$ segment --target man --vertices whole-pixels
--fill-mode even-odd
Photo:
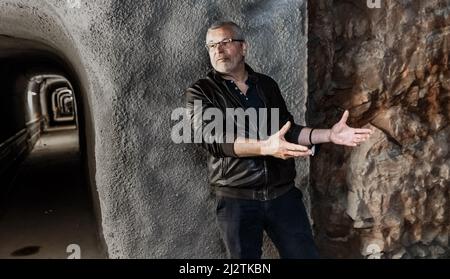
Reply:
[[[281,258],[318,258],[318,253],[313,239],[310,224],[302,200],[302,193],[294,186],[295,164],[293,158],[310,156],[313,152],[307,146],[328,142],[349,146],[356,146],[367,139],[373,131],[369,129],[354,129],[346,125],[348,110],[344,114],[341,120],[330,129],[312,129],[295,124],[292,116],[289,112],[276,82],[268,76],[255,72],[244,62],[248,47],[240,27],[232,22],[220,22],[212,25],[208,30],[206,36],[206,44],[213,69],[205,79],[200,79],[186,90],[187,109],[194,134],[198,133],[210,123],[201,116],[202,112],[211,108],[218,109],[225,114],[228,108],[256,109],[267,108],[278,108],[278,126],[283,128],[266,138],[258,137],[248,137],[251,125],[237,123],[236,126],[245,126],[245,133],[231,138],[232,142],[222,141],[230,131],[219,132],[215,141],[203,133],[202,145],[208,152],[209,181],[215,192],[217,199],[216,213],[218,223],[230,258],[260,258],[264,229],[277,248]],[[270,126],[277,117],[269,116],[263,122]],[[200,103],[201,109],[194,107]]]

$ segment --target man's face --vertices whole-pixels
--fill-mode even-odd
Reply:
[[[244,58],[247,46],[245,42],[238,42],[235,41],[224,44],[219,44],[214,48],[209,49],[209,55],[211,64],[216,71],[220,73],[227,74],[233,73],[237,69],[244,63]],[[225,39],[241,39],[239,38],[235,38],[233,31],[230,28],[224,27],[219,29],[210,30],[207,34],[206,39],[206,43],[215,43],[223,41]]]

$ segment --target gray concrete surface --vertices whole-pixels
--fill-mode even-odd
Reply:
[[[299,123],[303,121],[305,97],[306,37],[306,0],[267,1],[177,1],[173,0],[159,1],[80,0],[80,7],[75,1],[39,0],[1,0],[0,5],[0,34],[41,42],[62,57],[75,72],[80,83],[80,93],[84,106],[88,161],[91,183],[98,192],[98,200],[102,218],[102,229],[110,258],[221,258],[226,256],[215,222],[212,208],[213,200],[208,191],[205,152],[191,145],[174,145],[170,138],[170,115],[173,109],[183,105],[182,91],[207,71],[209,67],[203,44],[206,27],[216,19],[231,19],[244,26],[251,47],[247,61],[256,70],[273,76],[278,82],[290,108]],[[300,160],[298,164],[299,186],[305,187],[308,163]]]

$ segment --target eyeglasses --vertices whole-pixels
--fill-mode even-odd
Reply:
[[[205,46],[208,51],[213,50],[211,49],[215,49],[220,45],[226,47],[227,47],[229,43],[234,42],[244,42],[244,40],[242,39],[234,39],[228,38],[230,39],[225,39],[219,42],[213,43],[207,43]]]

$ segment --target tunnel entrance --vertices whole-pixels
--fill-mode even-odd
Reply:
[[[106,257],[95,205],[95,185],[91,185],[87,176],[85,138],[85,118],[83,114],[83,105],[79,81],[68,63],[55,51],[39,43],[0,35],[0,120],[1,124],[0,147],[0,258],[102,258]]]

